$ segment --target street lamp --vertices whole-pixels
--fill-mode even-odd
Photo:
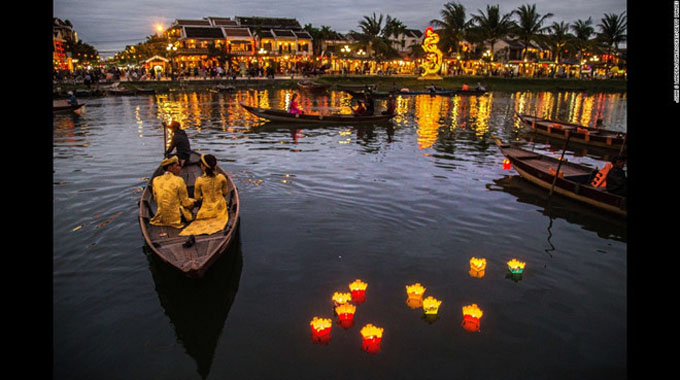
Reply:
[[[177,51],[177,46],[176,46],[172,43],[168,43],[166,50],[168,52],[168,56],[170,57],[171,70],[174,76],[175,71],[173,59],[174,55],[173,53]]]

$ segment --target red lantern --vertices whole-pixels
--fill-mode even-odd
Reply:
[[[506,159],[503,160],[503,169],[506,170],[510,170],[511,168],[511,164],[510,160],[506,158]]]
[[[376,327],[371,324],[367,324],[362,328],[360,332],[362,336],[362,350],[372,354],[378,353],[380,350],[380,346],[382,335],[384,329]]]
[[[469,315],[464,315],[464,318],[462,324],[461,324],[463,328],[467,331],[472,332],[478,332],[480,329],[480,319]]]
[[[310,324],[311,329],[312,333],[312,342],[319,344],[327,344],[330,340],[331,336],[330,333],[332,325],[331,320],[322,318],[314,317]]]
[[[354,322],[354,315],[356,310],[356,306],[346,303],[335,308],[336,313],[338,316],[338,322],[342,327],[346,329],[353,326]]]
[[[367,286],[367,284],[358,279],[353,282],[349,284],[349,289],[350,287],[352,301],[358,304],[363,303],[366,299],[365,293]]]

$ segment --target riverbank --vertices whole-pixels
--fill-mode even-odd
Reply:
[[[505,92],[530,91],[573,91],[618,93],[627,91],[627,81],[623,79],[594,79],[590,80],[572,79],[538,78],[510,78],[475,76],[463,76],[445,77],[440,80],[421,80],[414,76],[407,76],[323,75],[312,78],[281,76],[274,78],[254,78],[240,77],[235,79],[196,79],[141,81],[120,81],[118,87],[133,89],[139,88],[150,89],[160,92],[179,90],[204,90],[212,88],[218,85],[231,85],[237,89],[260,88],[272,88],[297,89],[297,82],[304,80],[310,80],[327,85],[332,89],[342,86],[354,86],[377,85],[379,90],[388,90],[395,86],[400,89],[405,88],[412,90],[423,90],[427,86],[434,85],[440,88],[459,88],[464,84],[474,87],[479,81],[488,91]],[[63,93],[68,91],[89,89],[85,84],[57,84],[53,86],[54,92]],[[99,88],[105,88],[112,83],[99,84]],[[95,85],[89,88],[94,89]]]

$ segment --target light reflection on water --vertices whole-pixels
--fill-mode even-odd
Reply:
[[[232,93],[180,92],[120,98],[84,99],[87,108],[81,116],[61,115],[54,117],[54,316],[55,378],[200,378],[265,378],[275,367],[281,378],[315,376],[335,377],[342,359],[342,373],[359,379],[368,368],[386,378],[452,377],[495,378],[531,369],[538,378],[556,378],[565,370],[584,376],[601,367],[619,374],[625,369],[626,223],[564,199],[547,200],[544,192],[502,168],[502,158],[491,135],[520,142],[537,151],[559,155],[562,146],[529,137],[513,117],[514,111],[593,126],[601,118],[607,128],[626,131],[626,94],[542,93],[492,93],[479,97],[397,97],[397,116],[389,123],[378,125],[295,126],[266,122],[246,112],[238,103],[285,110],[294,90],[252,89]],[[142,186],[161,158],[163,133],[160,122],[172,118],[183,123],[195,149],[215,154],[237,182],[242,200],[241,248],[244,260],[235,284],[217,281],[224,290],[203,298],[197,310],[218,310],[219,317],[196,315],[185,310],[203,290],[167,291],[192,286],[180,280],[159,280],[158,267],[143,256],[136,205]],[[309,344],[308,323],[313,315],[333,312],[326,302],[332,293],[358,277],[370,283],[368,301],[358,307],[356,327],[372,322],[387,328],[380,354],[368,359],[356,344],[357,330],[335,331],[327,348]],[[443,304],[438,322],[426,325],[403,301],[403,285],[421,281]],[[299,92],[301,107],[311,113],[349,113],[353,100],[346,92],[332,91],[318,96]],[[481,331],[471,336],[460,325],[460,306],[477,302],[485,313]],[[520,282],[506,281],[503,267],[511,255],[527,262],[526,274]],[[485,257],[489,263],[484,278],[471,281],[467,273],[471,256]],[[602,163],[597,152],[573,148],[567,158],[595,166]],[[385,99],[376,100],[377,113],[385,108]],[[415,363],[402,361],[409,354]]]

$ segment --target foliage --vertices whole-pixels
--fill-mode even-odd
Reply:
[[[440,37],[440,49],[444,52],[450,54],[454,52],[460,55],[460,43],[464,41],[468,35],[468,30],[472,23],[472,20],[466,20],[466,13],[465,8],[462,4],[454,2],[449,2],[444,5],[444,9],[440,10],[441,19],[432,19],[429,24],[439,29],[436,30]]]

